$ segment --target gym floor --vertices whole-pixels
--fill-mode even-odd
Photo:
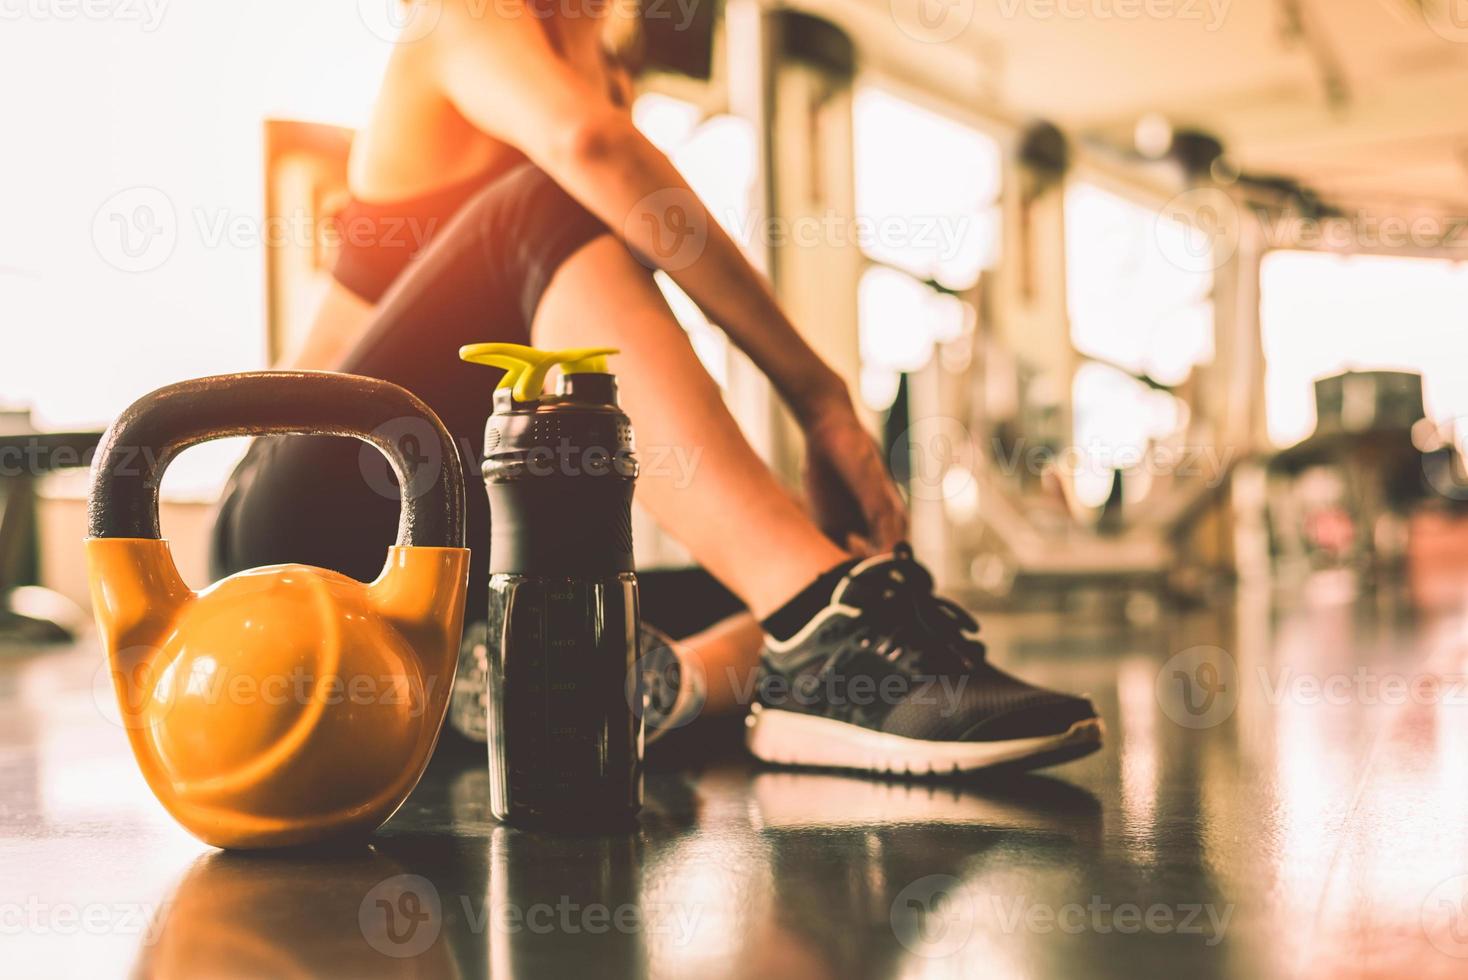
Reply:
[[[1282,613],[1268,595],[1225,602],[1215,611],[1163,615],[1149,629],[1084,626],[1109,617],[1087,613],[984,618],[993,659],[1045,683],[1091,692],[1110,729],[1102,753],[1044,772],[938,785],[760,769],[740,753],[737,725],[695,727],[651,757],[645,811],[635,832],[571,838],[498,827],[488,816],[482,750],[446,741],[419,790],[369,844],[340,852],[266,856],[217,852],[189,838],[154,802],[133,764],[93,645],[0,660],[0,918],[6,974],[17,977],[414,976],[778,977],[1007,976],[1463,976],[1468,970],[1468,695],[1462,684],[1468,651],[1467,591],[1353,598],[1344,583],[1321,580]]]

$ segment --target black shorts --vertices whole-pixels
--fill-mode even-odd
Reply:
[[[468,616],[481,618],[485,601],[489,515],[486,495],[475,486],[482,439],[497,373],[458,360],[461,345],[490,341],[529,343],[532,318],[553,275],[572,254],[609,230],[538,168],[526,164],[501,177],[465,204],[383,296],[367,334],[336,369],[392,381],[414,392],[434,409],[457,441],[467,481],[467,526],[472,555]],[[364,581],[379,573],[397,529],[398,499],[388,469],[373,449],[354,439],[327,436],[280,436],[255,439],[229,482],[212,538],[211,567],[215,577],[262,565],[299,562],[332,569]]]

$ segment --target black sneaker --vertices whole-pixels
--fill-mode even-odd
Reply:
[[[955,603],[934,595],[932,578],[903,544],[894,553],[862,561],[835,587],[830,603],[789,641],[766,638],[756,705],[747,721],[746,741],[753,755],[770,763],[919,775],[958,773],[998,766],[1029,769],[1083,756],[1100,748],[1103,724],[1088,699],[1037,688],[988,664],[975,621]]]
[[[678,644],[661,631],[646,623],[640,625],[638,669],[630,680],[627,695],[634,711],[642,715],[646,721],[645,738],[650,744],[670,730],[686,725],[699,715],[704,704],[706,687],[702,673],[695,661],[684,656]],[[467,739],[482,743],[487,742],[488,624],[482,620],[465,627],[448,719],[452,727]]]

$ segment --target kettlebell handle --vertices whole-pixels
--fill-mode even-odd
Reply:
[[[426,422],[437,441],[441,471],[430,487],[415,495],[403,494],[397,541],[399,546],[464,547],[464,491],[461,462],[452,438],[431,408],[404,388],[382,380],[355,375],[314,371],[261,371],[205,377],[162,387],[131,404],[105,432],[92,467],[87,533],[94,538],[161,538],[158,510],[159,487],[164,471],[178,453],[198,443],[234,436],[296,433],[351,436],[373,445],[386,456],[403,488],[409,486],[413,469],[403,448],[394,442],[387,424],[407,420]]]

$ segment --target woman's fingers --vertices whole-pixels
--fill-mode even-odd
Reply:
[[[833,414],[807,430],[808,450],[806,481],[812,506],[824,531],[855,554],[869,555],[887,552],[908,535],[907,508],[885,465],[879,447],[851,412]]]
[[[857,458],[844,460],[852,467],[846,476],[854,494],[860,502],[866,526],[866,542],[876,552],[887,552],[907,535],[907,519],[906,508],[890,476],[882,465],[874,443],[868,441],[866,452],[857,454]]]

